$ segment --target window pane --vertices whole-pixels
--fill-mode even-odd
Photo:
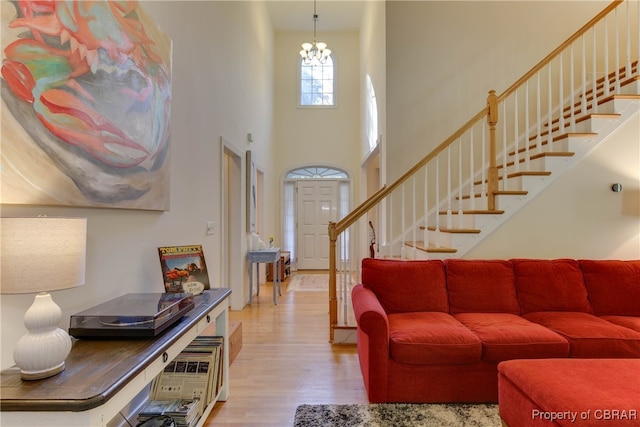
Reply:
[[[330,56],[324,64],[305,65],[301,59],[300,66],[300,105],[315,106],[329,106],[334,105],[334,88],[335,90],[333,58]]]

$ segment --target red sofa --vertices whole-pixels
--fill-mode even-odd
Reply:
[[[604,261],[561,259],[463,260],[458,259],[411,261],[364,259],[362,263],[362,283],[355,286],[352,292],[352,301],[357,322],[357,342],[360,365],[370,402],[497,402],[497,364],[512,359],[571,358],[640,358],[640,261]]]

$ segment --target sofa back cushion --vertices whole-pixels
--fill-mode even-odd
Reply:
[[[640,316],[640,260],[628,261],[604,260],[579,260],[593,311],[595,315],[609,315]]]
[[[362,282],[365,288],[369,289],[375,293],[386,312],[390,314],[397,313],[427,311],[448,312],[448,301],[446,287],[444,265],[442,261],[438,260],[404,261],[376,259],[367,258],[362,260]]]
[[[446,274],[450,310],[451,314],[466,313],[499,313],[521,314],[517,299],[513,269],[511,262],[504,260],[472,260],[448,259],[444,261]]]
[[[511,259],[514,269],[516,289],[522,314],[541,311],[568,311],[590,313],[592,312],[580,266],[577,260],[567,259],[544,260],[534,259]]]

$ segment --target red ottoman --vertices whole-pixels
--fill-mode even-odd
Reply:
[[[502,361],[498,366],[498,389],[499,411],[504,425],[511,427],[547,426],[605,426],[609,427],[640,426],[640,359],[529,359]]]

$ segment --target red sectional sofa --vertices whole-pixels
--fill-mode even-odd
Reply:
[[[497,364],[512,359],[570,358],[640,358],[640,261],[614,261],[559,259],[465,260],[458,259],[411,261],[364,259],[362,263],[362,283],[355,286],[352,292],[352,301],[357,322],[357,342],[360,365],[370,402],[497,402]]]

